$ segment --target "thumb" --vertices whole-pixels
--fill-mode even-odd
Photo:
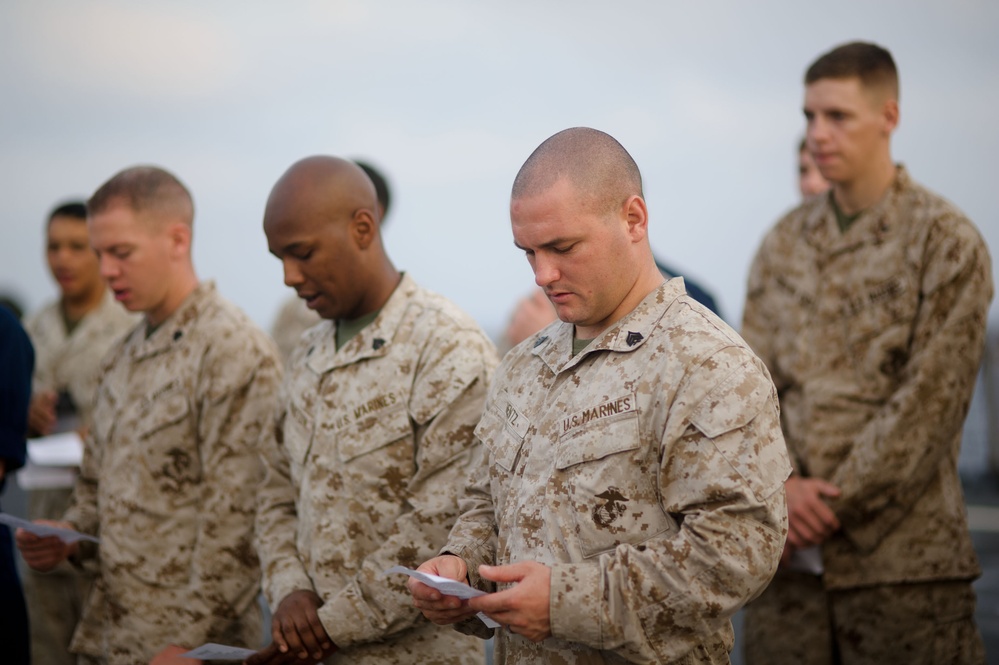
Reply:
[[[518,582],[524,578],[527,572],[523,563],[517,563],[501,566],[480,565],[479,574],[484,578],[493,582],[506,583]]]

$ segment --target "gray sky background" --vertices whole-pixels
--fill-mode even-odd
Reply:
[[[316,152],[368,159],[389,175],[395,198],[385,237],[395,264],[468,310],[492,335],[501,330],[514,300],[530,290],[534,280],[526,260],[513,246],[507,211],[510,185],[521,163],[542,140],[567,126],[586,125],[608,131],[632,153],[644,174],[656,254],[713,290],[730,322],[739,321],[748,265],[765,230],[796,201],[793,157],[802,128],[802,72],[817,55],[846,40],[874,40],[892,50],[901,70],[902,120],[893,145],[896,159],[907,164],[915,178],[958,204],[977,223],[994,252],[999,245],[996,156],[999,152],[999,3],[980,0],[811,3],[787,0],[678,2],[430,1],[220,2],[6,1],[0,4],[0,170],[5,192],[0,235],[0,291],[13,291],[33,310],[57,292],[43,264],[43,218],[54,203],[70,196],[87,196],[114,172],[140,162],[169,168],[190,186],[196,199],[195,260],[201,278],[215,278],[223,292],[267,328],[287,290],[261,230],[262,208],[272,184],[293,161]]]

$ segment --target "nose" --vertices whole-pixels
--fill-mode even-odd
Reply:
[[[825,141],[828,137],[828,129],[827,124],[823,119],[821,115],[817,114],[808,121],[806,131],[806,142],[809,149],[812,149],[819,144]]]
[[[287,286],[292,287],[302,284],[304,280],[296,262],[286,257],[282,262],[284,282]]]
[[[560,273],[554,259],[545,252],[537,252],[534,257],[533,267],[535,276],[535,281],[538,286],[543,288],[557,281],[560,277]]]
[[[99,267],[101,276],[106,280],[112,279],[120,274],[120,269],[117,260],[110,254],[105,253],[99,255]]]

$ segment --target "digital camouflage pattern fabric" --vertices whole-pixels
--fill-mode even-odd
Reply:
[[[473,435],[496,361],[495,348],[471,319],[443,298],[421,288],[406,274],[374,321],[337,351],[335,347],[335,322],[327,321],[307,331],[292,355],[272,430],[263,447],[267,478],[259,496],[258,545],[263,567],[265,591],[273,608],[294,589],[312,589],[325,601],[318,614],[339,651],[327,660],[333,663],[427,663],[480,665],[484,657],[482,641],[431,624],[414,608],[403,575],[382,576],[384,570],[398,564],[415,567],[434,554],[444,541],[457,515],[457,499],[470,468],[482,462]]]
[[[829,592],[879,585],[973,579],[981,573],[968,530],[957,465],[963,422],[969,406],[983,347],[987,313],[993,290],[990,258],[980,234],[958,208],[912,181],[904,167],[898,166],[897,177],[881,201],[862,213],[844,234],[839,228],[828,195],[809,201],[787,214],[766,236],[751,268],[742,334],[770,369],[781,398],[783,427],[792,462],[800,475],[827,479],[843,492],[829,503],[843,527],[822,545],[822,586]],[[790,637],[808,631],[800,615],[780,619]],[[778,617],[766,616],[747,620],[764,626]],[[772,603],[748,607],[749,614],[763,612]],[[885,644],[897,639],[884,631]]]
[[[654,290],[635,310],[600,335],[579,355],[572,357],[573,325],[557,322],[515,347],[502,360],[476,435],[488,450],[489,463],[474,476],[462,501],[462,513],[443,550],[465,558],[475,587],[493,590],[475,574],[479,565],[534,560],[552,567],[551,614],[553,636],[537,644],[501,629],[497,633],[497,663],[727,663],[733,640],[730,616],[762,589],[774,573],[787,531],[783,486],[790,469],[780,431],[776,393],[765,368],[732,329],[685,294],[681,277]],[[481,631],[479,623],[463,622],[458,629]]]
[[[35,349],[36,359],[32,391],[68,392],[82,427],[89,423],[102,360],[109,349],[138,322],[139,317],[129,313],[115,301],[110,291],[106,291],[100,305],[82,319],[71,333],[67,333],[59,301],[51,302],[26,320],[25,327]],[[40,573],[26,567],[22,578],[30,619],[32,657],[36,662],[51,665],[74,665],[76,660],[69,647],[93,578],[92,562],[88,560],[86,570],[67,562],[46,573]],[[28,518],[59,520],[67,508],[73,482],[70,476],[64,486],[28,491]]]
[[[280,365],[272,341],[235,307],[220,297],[211,283],[202,283],[168,319],[147,336],[146,325],[137,326],[108,357],[101,374],[90,433],[72,504],[65,517],[80,530],[100,537],[100,571],[73,642],[73,650],[113,665],[146,662],[170,642],[194,647],[208,641],[256,648],[260,644],[259,567],[252,541],[256,492],[263,475],[256,445],[280,384]]]
[[[971,398],[983,348],[987,313],[992,294],[991,266],[986,246],[974,226],[954,206],[920,186],[900,166],[898,178],[881,202],[863,213],[845,234],[839,231],[827,196],[804,204],[780,221],[765,239],[751,269],[742,334],[769,367],[780,395],[785,436],[793,462],[801,474],[830,480],[843,491],[831,504],[844,528],[823,547],[826,587],[834,588],[940,579],[971,579],[980,573],[967,528],[957,466],[962,426]]]
[[[100,306],[82,319],[71,334],[67,334],[59,302],[52,302],[27,319],[24,325],[36,350],[36,365],[33,377],[33,392],[66,390],[71,396],[83,423],[89,421],[99,376],[101,362],[108,350],[128,332],[139,321],[139,317],[128,312],[115,301],[110,291],[106,291]]]

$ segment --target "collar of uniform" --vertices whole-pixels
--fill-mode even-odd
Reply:
[[[806,229],[810,243],[814,246],[832,254],[851,250],[862,245],[880,243],[897,225],[897,220],[894,214],[896,198],[911,186],[911,180],[906,168],[901,164],[896,164],[896,177],[880,200],[862,212],[844,233],[839,229],[831,200],[832,192],[822,196],[820,201],[807,216]]]
[[[183,341],[199,318],[207,300],[213,297],[216,291],[214,281],[209,280],[198,284],[194,290],[187,296],[178,309],[174,312],[147,338],[142,340],[137,346],[134,354],[136,358],[142,358],[162,352]],[[142,337],[145,333],[145,323],[137,327],[135,333]]]
[[[557,374],[573,367],[589,354],[599,351],[630,352],[639,348],[647,342],[654,328],[672,303],[686,293],[683,277],[676,277],[664,282],[649,294],[628,314],[597,337],[578,355],[572,356],[574,325],[566,323],[548,328],[548,337],[533,349],[532,353],[541,359],[551,371]],[[636,339],[634,333],[641,337]]]
[[[416,282],[403,272],[401,280],[375,319],[350,340],[338,352],[335,347],[336,324],[331,321],[325,343],[316,345],[308,354],[307,365],[315,373],[322,374],[338,367],[349,365],[366,358],[380,357],[386,355],[409,301],[418,288]]]

